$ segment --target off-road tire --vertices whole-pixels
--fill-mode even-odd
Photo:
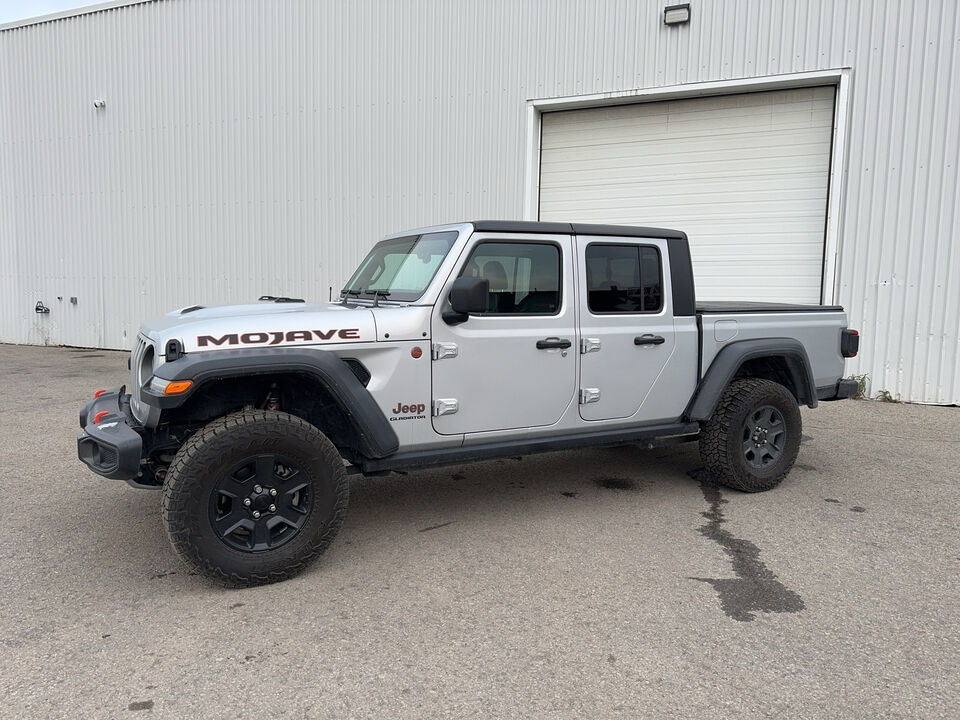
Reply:
[[[230,586],[252,586],[285,580],[301,571],[327,548],[342,524],[348,503],[349,483],[340,454],[330,440],[314,426],[296,416],[276,411],[244,410],[213,421],[192,435],[178,451],[166,475],[162,493],[162,515],[170,541],[178,555],[200,574]],[[278,453],[292,459],[304,474],[311,502],[302,525],[291,538],[278,547],[259,551],[240,551],[230,546],[215,532],[210,514],[211,497],[228,468],[247,459]]]
[[[723,392],[713,414],[701,427],[699,443],[700,457],[705,466],[724,486],[745,492],[760,492],[774,488],[786,477],[797,458],[801,441],[802,421],[796,399],[786,387],[770,380],[749,378],[734,380]],[[744,453],[746,422],[758,409],[772,407],[782,419],[786,434],[779,456],[766,467],[758,468],[751,465]]]

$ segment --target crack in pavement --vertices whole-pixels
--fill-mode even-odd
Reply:
[[[716,542],[730,558],[736,578],[726,579],[691,577],[687,579],[709,583],[718,594],[723,612],[729,617],[740,622],[754,621],[757,612],[794,613],[804,609],[804,602],[799,595],[782,584],[760,558],[760,549],[751,541],[736,537],[722,526],[726,521],[721,506],[729,501],[724,499],[714,478],[707,470],[701,469],[689,473],[699,484],[705,499],[710,505],[709,510],[700,514],[709,522],[699,528],[700,534]]]

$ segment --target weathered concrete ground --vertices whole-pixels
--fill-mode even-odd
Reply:
[[[304,575],[286,583],[242,591],[222,590],[186,572],[168,546],[158,512],[159,495],[93,476],[74,457],[78,409],[94,389],[125,383],[126,356],[121,353],[0,346],[0,717],[558,717],[959,717],[960,711],[960,536],[956,500],[960,482],[960,409],[867,402],[833,403],[804,413],[805,438],[796,468],[780,489],[751,496],[714,488],[702,478],[695,445],[647,452],[632,448],[567,452],[354,481],[348,521],[328,553]]]

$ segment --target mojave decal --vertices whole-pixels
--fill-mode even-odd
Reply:
[[[314,330],[298,330],[282,332],[275,331],[265,332],[230,333],[217,337],[210,335],[198,335],[197,340],[198,347],[234,345],[242,344],[247,345],[276,345],[282,342],[298,342],[328,341],[334,338],[346,340],[360,339],[360,328],[348,328],[346,329]]]

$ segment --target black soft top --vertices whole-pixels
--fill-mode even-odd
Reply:
[[[481,220],[471,222],[477,232],[512,232],[578,234],[608,236],[686,239],[686,234],[680,231],[670,229],[621,225],[592,224],[557,222],[515,221]]]

